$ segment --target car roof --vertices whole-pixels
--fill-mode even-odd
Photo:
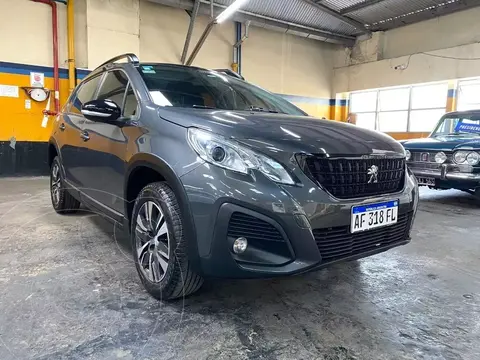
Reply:
[[[448,115],[455,116],[462,115],[467,115],[471,114],[480,115],[480,109],[472,109],[474,110],[457,111],[449,112],[444,115]]]

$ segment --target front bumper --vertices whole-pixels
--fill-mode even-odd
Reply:
[[[443,180],[468,181],[480,182],[480,174],[476,173],[449,172],[450,170],[447,165],[443,165],[440,169],[436,170],[430,169],[423,169],[413,168],[411,169],[415,176],[424,177],[430,177]]]
[[[205,277],[252,278],[297,274],[326,266],[338,261],[343,261],[372,255],[409,242],[409,236],[418,203],[418,188],[412,176],[406,176],[404,189],[398,193],[352,200],[340,200],[333,197],[305,177],[300,179],[305,186],[279,186],[260,174],[254,177],[237,174],[205,164],[183,176],[181,180],[186,191],[194,223],[198,256],[195,263],[199,264],[198,272]],[[344,231],[350,227],[352,206],[383,202],[397,199],[399,203],[399,219],[403,216],[405,224],[399,236],[391,226],[365,232],[357,237],[353,237]],[[265,238],[272,240],[254,247],[254,252],[237,255],[232,252],[233,237],[229,226],[232,216],[237,213],[263,221],[260,225],[240,219],[243,230],[250,234],[254,226],[259,226],[266,230]],[[330,253],[328,261],[324,261],[324,251],[330,245],[321,241],[319,233],[328,233],[338,231],[339,236],[352,242],[351,247],[355,248],[355,241],[362,242],[374,241],[374,246],[366,247],[359,251],[345,252],[338,258]],[[284,241],[283,246],[279,240],[278,233]],[[328,241],[334,241],[336,235],[332,235]]]

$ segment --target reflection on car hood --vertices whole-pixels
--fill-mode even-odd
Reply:
[[[402,143],[405,149],[412,150],[438,150],[447,151],[459,149],[463,148],[470,149],[480,149],[480,137],[472,136],[464,136],[460,137],[450,136],[438,136],[436,137],[431,137],[423,139],[419,139],[409,140]]]
[[[186,127],[196,127],[206,129],[226,137],[234,138],[238,141],[272,155],[281,152],[288,152],[323,153],[332,156],[348,155],[352,156],[372,154],[403,155],[404,151],[402,146],[389,136],[382,133],[364,129],[345,123],[328,120],[322,120],[310,117],[261,112],[193,109],[177,108],[160,108],[158,111],[161,118]]]

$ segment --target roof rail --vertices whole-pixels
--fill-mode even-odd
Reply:
[[[97,67],[97,69],[109,64],[110,64],[122,59],[128,59],[128,62],[134,65],[134,66],[138,66],[139,64],[139,60],[137,56],[135,54],[131,53],[127,53],[125,54],[119,55],[103,63]]]
[[[214,69],[214,71],[215,71],[226,74],[227,75],[238,78],[239,79],[245,80],[243,76],[242,76],[236,72],[230,69]]]

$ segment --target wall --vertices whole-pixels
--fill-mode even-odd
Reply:
[[[77,74],[79,79],[89,73],[78,68],[93,69],[105,60],[121,53],[134,52],[144,61],[170,62],[179,63],[190,18],[184,10],[166,7],[142,0],[75,0],[75,43]],[[250,81],[285,97],[312,115],[328,118],[335,113],[332,95],[333,59],[335,46],[303,38],[251,27],[249,39],[242,45],[243,75]],[[49,6],[27,0],[0,0],[0,31],[2,38],[0,49],[0,85],[30,86],[30,71],[45,73],[45,87],[53,89],[51,10]],[[11,172],[35,172],[45,168],[47,144],[51,129],[52,118],[44,129],[41,124],[46,103],[31,102],[31,109],[26,108],[27,96],[21,88],[16,98],[0,97],[0,174]],[[192,65],[209,68],[230,68],[233,60],[233,46],[236,37],[235,24],[229,21],[215,27]],[[59,63],[61,68],[60,103],[64,103],[68,95],[67,71],[66,6],[58,2]],[[197,19],[189,51],[189,55],[210,18],[201,16]]]
[[[334,61],[334,92],[338,93],[373,88],[455,79],[480,75],[480,60],[471,60],[480,58],[480,23],[477,19],[480,15],[480,8],[474,8],[469,10],[402,27],[382,33],[376,33],[370,40],[358,41],[353,50],[343,49],[335,50]],[[396,65],[401,68],[395,69]]]
[[[371,39],[358,40],[353,49],[336,49],[334,53],[334,69],[333,92],[338,95],[348,99],[349,92],[361,90],[439,81],[446,81],[450,82],[447,104],[447,111],[454,110],[456,101],[455,80],[461,78],[476,77],[480,76],[480,24],[478,20],[480,13],[480,8],[474,8],[469,10],[406,26],[384,32],[374,33]],[[398,139],[427,136],[421,133],[396,133],[391,135]]]

